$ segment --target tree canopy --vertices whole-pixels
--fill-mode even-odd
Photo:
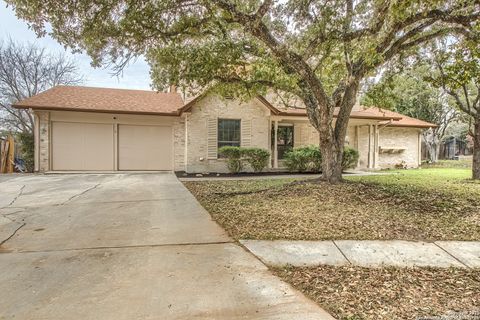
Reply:
[[[432,65],[437,72],[431,75],[428,79],[432,84],[442,89],[451,97],[458,109],[466,115],[472,125],[470,127],[470,134],[473,139],[474,146],[473,151],[472,176],[475,179],[480,179],[480,46],[478,45],[479,37],[468,36],[455,43],[444,43],[442,47],[433,47],[432,55],[433,59]]]
[[[367,87],[367,91],[362,99],[362,104],[369,106],[376,106],[392,110],[409,116],[440,125],[443,119],[443,114],[451,114],[455,113],[447,98],[443,92],[425,79],[432,76],[432,69],[427,65],[416,65],[411,68],[392,75],[386,74],[377,82],[372,85]]]
[[[395,111],[405,115],[423,120],[437,125],[437,127],[422,131],[423,139],[427,148],[430,162],[437,162],[440,149],[440,143],[445,135],[449,126],[453,121],[458,119],[458,114],[451,100],[442,90],[428,81],[435,72],[430,66],[422,61],[412,64],[412,66],[403,68],[393,73],[385,73],[379,81],[369,86],[365,94],[362,99],[362,104],[370,106],[377,106]]]
[[[172,84],[184,87],[210,87],[215,84],[215,90],[239,96],[251,96],[269,89],[298,96],[306,107],[310,122],[319,132],[323,158],[322,173],[327,180],[341,180],[341,160],[349,115],[355,102],[361,80],[374,73],[387,62],[409,55],[421,45],[436,38],[451,35],[465,36],[479,29],[480,5],[478,0],[284,0],[164,0],[160,1],[134,0],[79,0],[75,1],[39,0],[7,0],[14,8],[18,16],[28,21],[33,29],[42,35],[48,29],[52,36],[65,45],[74,49],[85,51],[92,57],[94,66],[113,62],[119,69],[134,56],[145,55],[151,67],[151,75],[154,87],[160,89]],[[334,111],[337,107],[337,120],[333,121]]]

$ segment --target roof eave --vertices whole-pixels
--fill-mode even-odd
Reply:
[[[395,123],[388,126],[393,127],[400,127],[419,128],[423,129],[434,128],[438,127],[438,125],[431,124],[425,125],[427,124],[423,125],[417,124],[419,125],[411,124],[395,124]]]
[[[386,117],[370,116],[366,116],[350,115],[350,118],[353,119],[375,120],[393,120],[397,121],[403,119],[400,117]],[[292,116],[303,117],[307,117],[307,115],[305,114],[294,113],[284,112],[280,112],[276,115],[285,116]],[[334,115],[335,119],[337,116],[338,115]]]
[[[97,109],[75,108],[63,108],[48,106],[34,106],[20,105],[11,105],[15,108],[22,109],[29,109],[47,111],[66,111],[81,112],[100,113],[123,114],[151,115],[166,116],[179,116],[178,111],[168,112],[159,112],[137,111],[115,110]]]

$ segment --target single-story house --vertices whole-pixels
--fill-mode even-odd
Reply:
[[[319,134],[309,123],[304,108],[285,108],[264,97],[258,97],[246,102],[220,97],[213,94],[204,94],[187,102],[174,90],[163,92],[70,86],[58,86],[17,103],[14,107],[32,109],[35,116],[35,170],[39,172],[58,171],[112,171],[135,170],[169,170],[193,173],[223,172],[227,170],[225,160],[218,157],[218,149],[224,145],[258,147],[269,150],[271,154],[269,170],[281,170],[283,157],[287,150],[304,145],[319,144]],[[346,143],[360,152],[359,169],[379,169],[391,167],[402,163],[409,167],[417,167],[421,161],[421,130],[435,125],[379,108],[367,108],[356,106],[351,114]]]

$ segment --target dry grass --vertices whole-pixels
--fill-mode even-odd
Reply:
[[[465,312],[478,310],[480,306],[480,270],[417,268],[393,268],[373,269],[358,267],[342,267],[323,266],[314,268],[286,268],[274,270],[278,275],[315,301],[339,320],[375,320],[416,319],[420,317],[444,315],[449,311]]]
[[[408,172],[391,176],[356,177],[345,183],[332,186],[324,183],[291,183],[293,179],[244,181],[189,182],[185,184],[217,221],[236,239],[283,239],[314,240],[337,239],[393,239],[416,240],[480,240],[480,184],[470,182],[452,173],[448,177],[433,173],[435,169]]]

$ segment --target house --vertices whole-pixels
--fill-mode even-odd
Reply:
[[[473,154],[473,137],[467,134],[465,138],[453,136],[449,136],[443,139],[440,146],[439,158],[442,159],[450,159],[448,160],[457,159],[462,156],[469,156]]]
[[[37,95],[19,102],[14,107],[32,109],[35,116],[35,170],[40,172],[57,171],[175,170],[194,173],[205,172],[226,172],[225,159],[218,158],[218,148],[225,145],[261,147],[271,152],[270,169],[281,169],[283,156],[288,149],[304,145],[319,144],[319,135],[308,121],[304,108],[283,108],[265,97],[258,97],[246,102],[221,97],[211,94],[205,94],[185,103],[180,94],[174,91],[166,93],[162,92],[71,86],[58,86]],[[417,167],[421,160],[421,130],[434,125],[393,112],[376,108],[365,108],[356,106],[351,114],[346,143],[360,152],[359,169],[383,169],[402,163],[409,167]]]

